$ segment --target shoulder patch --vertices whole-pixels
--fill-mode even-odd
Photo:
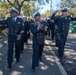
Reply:
[[[69,20],[71,20],[71,17],[69,17]]]
[[[24,22],[22,24],[24,27]]]
[[[71,16],[69,15],[68,14],[68,19],[71,20]]]

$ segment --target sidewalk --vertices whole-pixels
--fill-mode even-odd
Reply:
[[[2,61],[0,63],[0,75],[62,75],[62,73],[60,69],[63,69],[62,66],[60,67],[57,65],[60,64],[56,59],[56,57],[53,53],[51,47],[48,42],[50,41],[48,40],[46,40],[45,45],[43,56],[43,62],[44,63],[40,62],[40,66],[37,68],[35,73],[33,73],[30,71],[32,58],[32,43],[30,39],[29,44],[28,46],[25,46],[25,48],[24,52],[21,56],[21,57],[20,61],[17,65],[14,61],[12,69],[9,71],[8,72],[5,68],[6,64],[7,66],[6,62],[7,56],[6,58],[7,54],[7,46],[0,48],[0,58]]]

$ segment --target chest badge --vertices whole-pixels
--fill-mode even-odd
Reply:
[[[22,24],[19,22],[17,22],[17,24]]]
[[[68,19],[71,20],[71,18]]]

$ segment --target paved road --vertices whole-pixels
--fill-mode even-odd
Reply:
[[[4,42],[5,41],[7,41],[7,40],[7,38],[4,38],[3,42],[0,43],[4,46],[0,48],[0,75],[63,75],[62,72],[61,72],[59,67],[58,64],[60,64],[60,63],[56,61],[56,57],[54,56],[52,52],[52,48],[50,46],[48,42],[50,41],[48,40],[46,40],[44,51],[43,56],[43,62],[40,62],[40,66],[37,68],[35,73],[33,73],[30,71],[31,63],[32,59],[31,61],[32,55],[32,44],[31,40],[29,40],[29,44],[27,47],[25,44],[25,49],[23,55],[22,53],[20,61],[17,65],[14,61],[13,64],[13,66],[11,70],[9,71],[6,70],[5,67],[7,64],[6,65],[7,60],[6,62],[7,56],[7,48],[8,50],[7,46],[7,42],[6,43],[5,45]]]
[[[76,75],[76,33],[72,34],[69,34],[68,38],[65,49],[65,59],[63,63],[63,65],[68,74],[69,75]]]
[[[65,49],[65,55],[64,56],[65,58],[62,64],[66,71],[67,71],[68,75],[76,75],[76,33],[70,33],[68,37]],[[57,48],[54,47],[53,50],[54,48],[56,54],[57,56],[57,51],[58,53]]]

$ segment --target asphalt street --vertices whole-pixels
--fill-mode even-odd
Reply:
[[[19,64],[15,63],[15,58],[14,60],[12,68],[10,71],[6,70],[5,67],[7,64],[7,52],[8,48],[7,41],[7,37],[2,37],[4,38],[0,38],[0,75],[64,75],[62,74],[66,71],[64,71],[64,68],[63,70],[64,72],[62,73],[63,72],[59,69],[63,67],[60,65],[60,68],[57,63],[61,64],[58,62],[57,62],[55,57],[53,53],[52,54],[52,49],[50,45],[49,46],[49,41],[51,44],[51,41],[47,40],[45,42],[45,46],[43,54],[43,62],[40,62],[40,65],[37,69],[36,67],[36,72],[34,72],[34,73],[30,71],[32,58],[32,42],[33,41],[29,40],[29,45],[25,45],[25,49],[23,53],[22,55],[21,53],[21,58],[19,63],[17,63]]]

